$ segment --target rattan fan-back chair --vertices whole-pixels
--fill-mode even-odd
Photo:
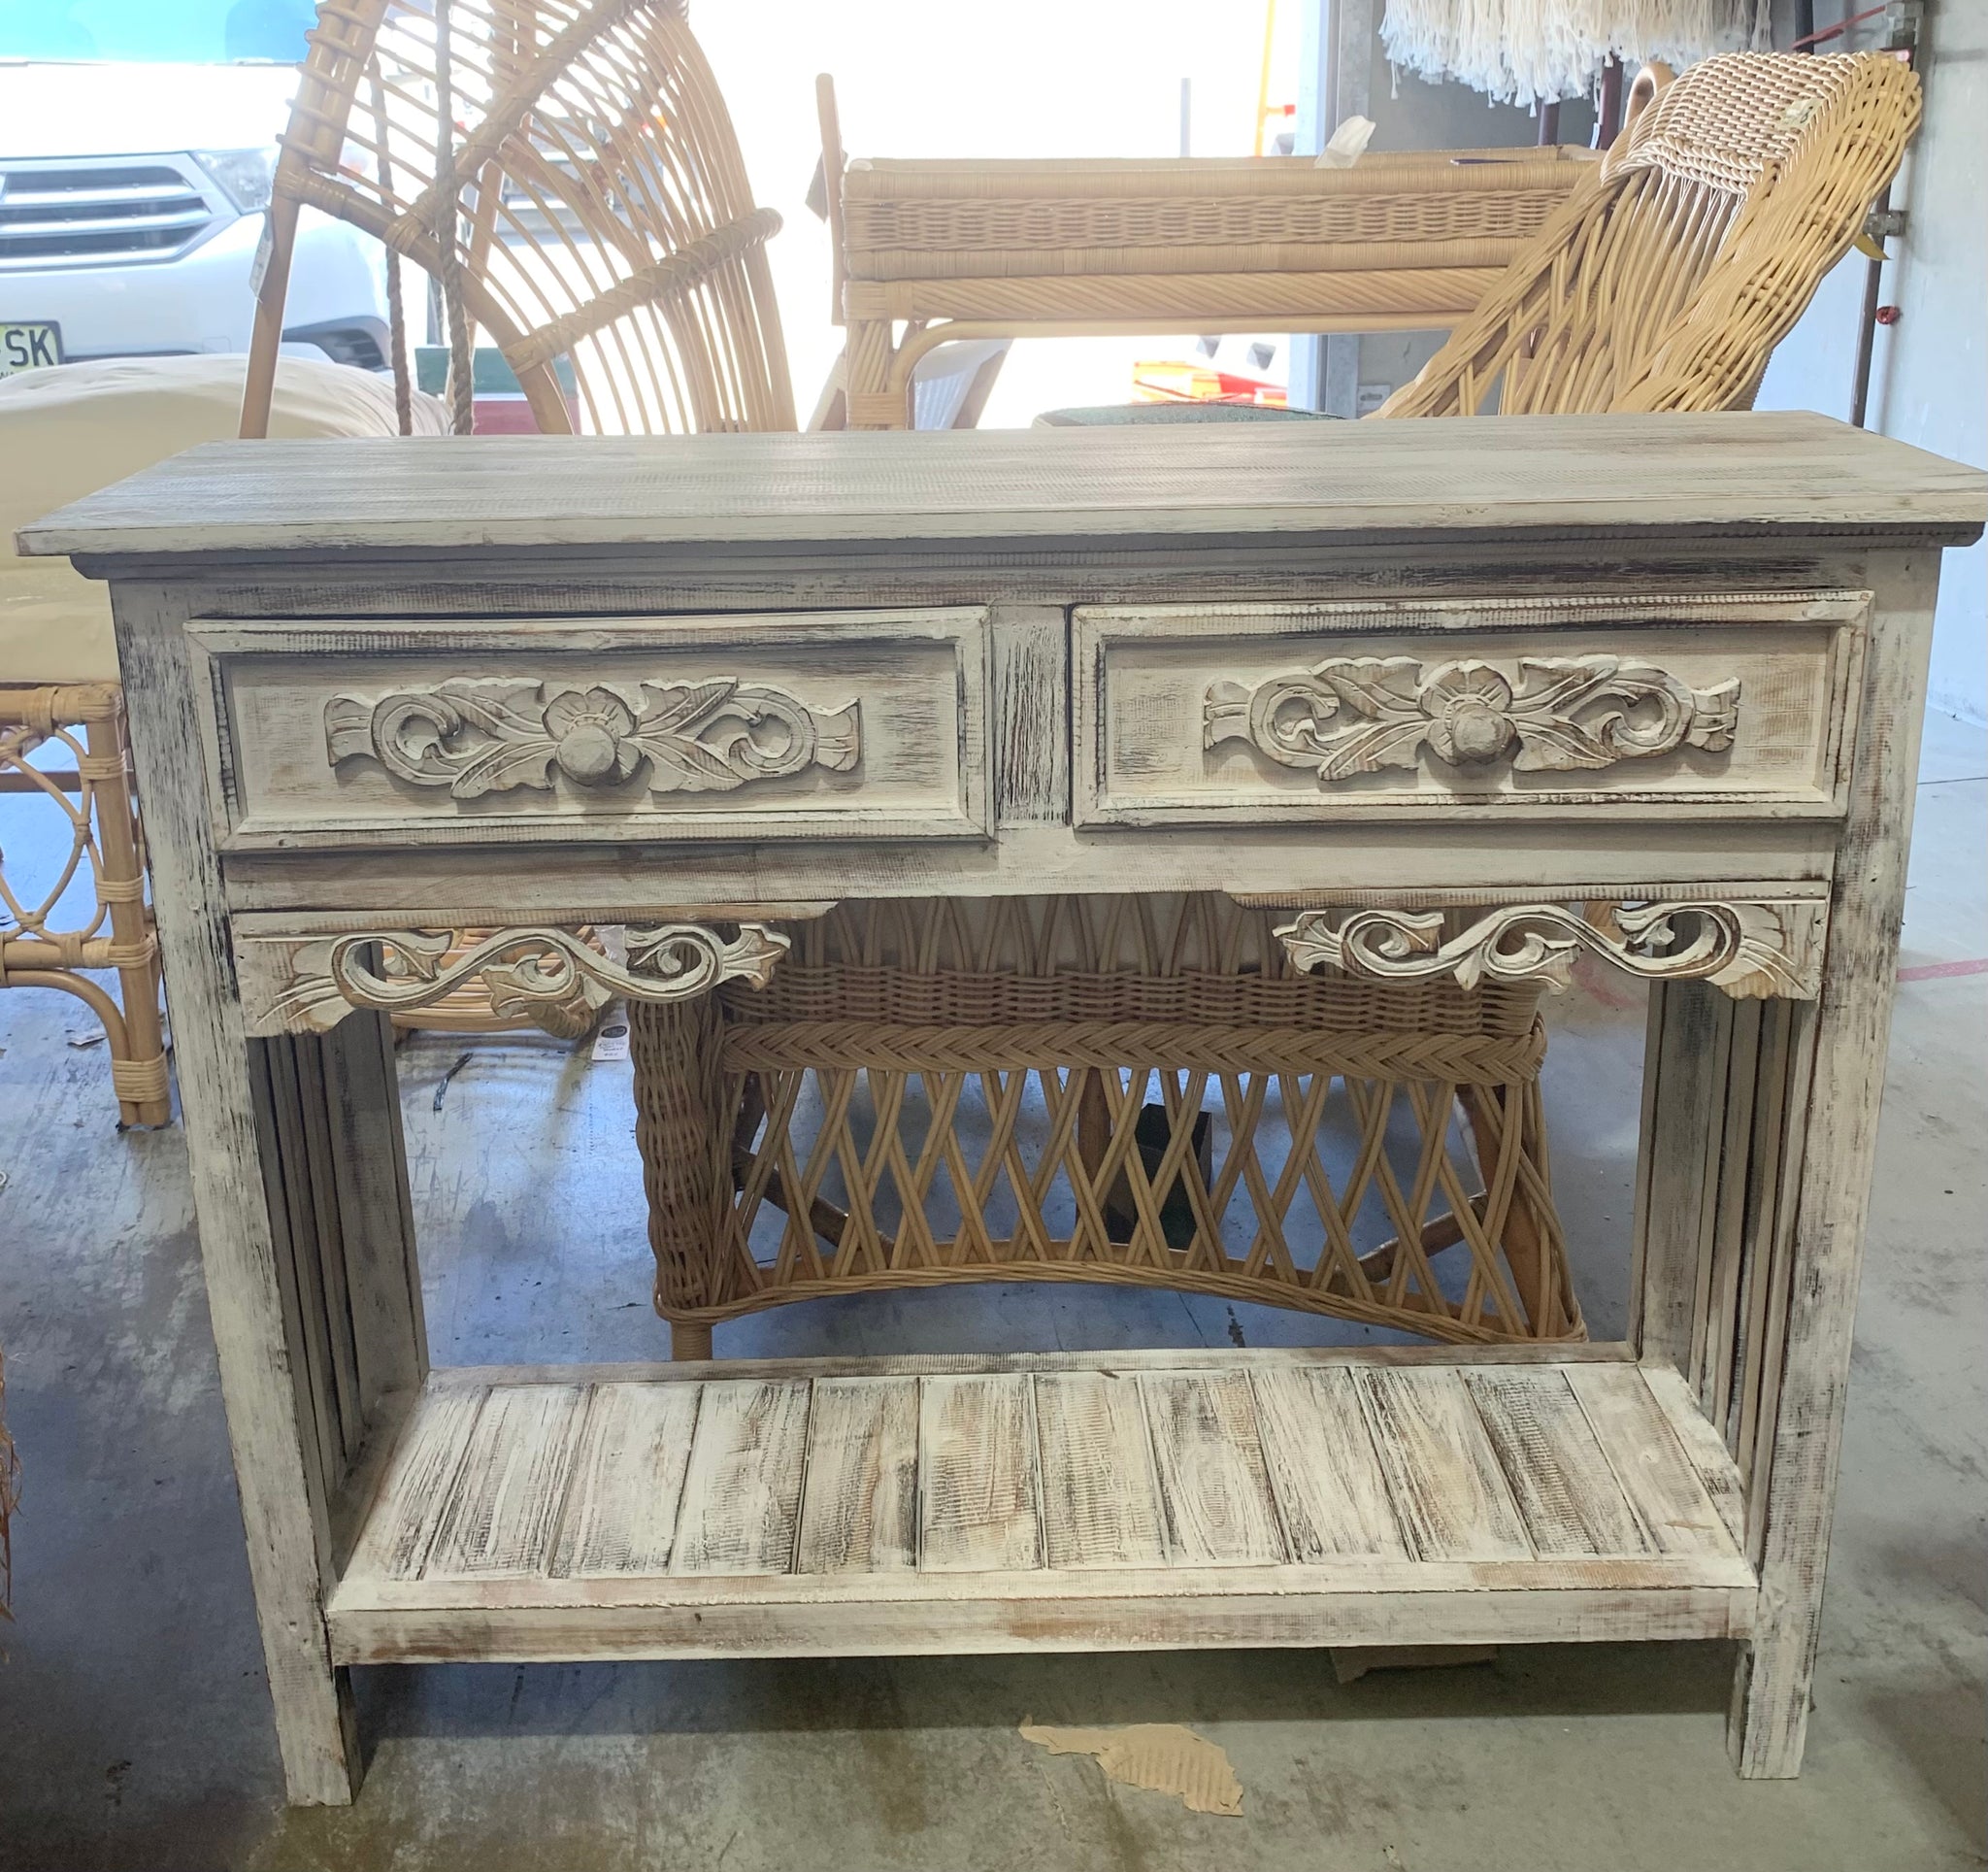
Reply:
[[[1701,412],[1749,407],[1772,352],[1862,229],[1871,204],[1894,174],[1920,117],[1919,82],[1905,63],[1881,53],[1814,56],[1739,52],[1705,59],[1657,91],[1591,181],[1574,194],[1412,383],[1382,404],[1379,418],[1465,415]]]
[[[298,213],[310,206],[364,229],[387,247],[395,378],[405,392],[408,377],[398,261],[408,258],[439,285],[451,351],[450,399],[457,432],[471,429],[472,343],[479,329],[511,365],[541,432],[681,433],[796,426],[788,369],[765,249],[780,217],[753,201],[730,116],[678,0],[322,0],[276,175],[241,431],[264,434]]]

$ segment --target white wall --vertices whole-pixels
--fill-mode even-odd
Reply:
[[[1942,455],[1988,467],[1988,7],[1979,0],[1932,0],[1920,70],[1925,86],[1925,117],[1893,198],[1907,214],[1906,234],[1889,245],[1897,259],[1885,268],[1880,299],[1901,309],[1901,319],[1877,335],[1868,419],[1873,428]],[[1808,408],[1844,418],[1849,414],[1866,262],[1853,253],[1833,273],[1801,323],[1776,352],[1758,400],[1760,408]],[[1988,544],[1944,555],[1931,679],[1931,706],[1979,723],[1988,714]],[[1822,24],[1841,17],[1843,10],[1826,0],[1816,9]]]

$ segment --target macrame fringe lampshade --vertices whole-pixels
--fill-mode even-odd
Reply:
[[[1767,50],[1765,7],[1756,0],[1388,0],[1380,34],[1392,64],[1432,81],[1456,80],[1497,100],[1527,107],[1583,94],[1610,55],[1629,67],[1656,58],[1679,67],[1713,53],[1749,47]]]

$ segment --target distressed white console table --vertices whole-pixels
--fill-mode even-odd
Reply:
[[[1731,1735],[1742,1774],[1792,1775],[1802,1753],[1888,1020],[1938,552],[1981,531],[1982,476],[1814,417],[1739,415],[1108,432],[220,445],[195,451],[42,522],[25,541],[113,581],[213,1316],[278,1727],[293,1800],[347,1801],[357,1770],[346,1668],[362,1662],[1698,1637],[1743,1641]],[[778,967],[792,925],[850,898],[1192,890],[1273,906],[1301,963],[1405,980],[1561,973],[1583,951],[1652,982],[1631,1333],[1626,1344],[430,1370],[383,1007],[447,990],[447,931],[494,931],[467,964],[514,1004],[559,992],[678,998]],[[576,925],[627,924],[625,965],[570,939]]]

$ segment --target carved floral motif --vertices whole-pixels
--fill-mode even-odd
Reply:
[[[1416,768],[1426,750],[1446,764],[1469,767],[1505,759],[1515,772],[1593,769],[1672,752],[1682,745],[1718,752],[1733,745],[1740,692],[1737,678],[1699,691],[1655,665],[1601,654],[1575,658],[1519,659],[1516,681],[1489,663],[1458,660],[1429,669],[1413,658],[1336,658],[1249,686],[1227,681],[1210,684],[1205,702],[1204,746],[1243,740],[1279,764],[1315,771],[1323,784],[1388,768]]]
[[[757,779],[783,778],[816,767],[843,773],[859,760],[859,703],[818,713],[786,691],[719,676],[692,683],[575,685],[498,679],[454,679],[372,699],[352,694],[334,695],[325,708],[326,755],[333,768],[349,758],[371,756],[403,781],[471,799],[519,786],[551,788],[555,773],[587,787],[624,783],[646,764],[651,792],[724,792]]]
[[[1825,909],[1816,899],[1774,901],[1712,901],[1590,905],[1587,918],[1562,905],[1519,905],[1492,909],[1445,938],[1445,914],[1381,909],[1305,912],[1276,931],[1298,968],[1328,967],[1381,981],[1408,982],[1449,976],[1468,991],[1485,981],[1541,981],[1556,993],[1571,986],[1573,964],[1583,949],[1644,980],[1706,980],[1736,997],[1814,999],[1819,989]]]
[[[692,996],[733,978],[763,987],[792,940],[761,923],[741,922],[732,938],[700,923],[671,923],[627,929],[627,966],[618,963],[571,930],[545,925],[496,931],[445,963],[459,938],[453,931],[366,930],[315,938],[250,937],[244,945],[255,961],[273,966],[276,979],[258,1006],[244,988],[251,1032],[327,1031],[355,1007],[397,1013],[433,1005],[474,978],[481,984],[496,1014],[504,1018],[580,1003],[596,1012],[615,997],[663,1002]],[[376,952],[392,951],[396,967],[388,973],[376,964]]]

